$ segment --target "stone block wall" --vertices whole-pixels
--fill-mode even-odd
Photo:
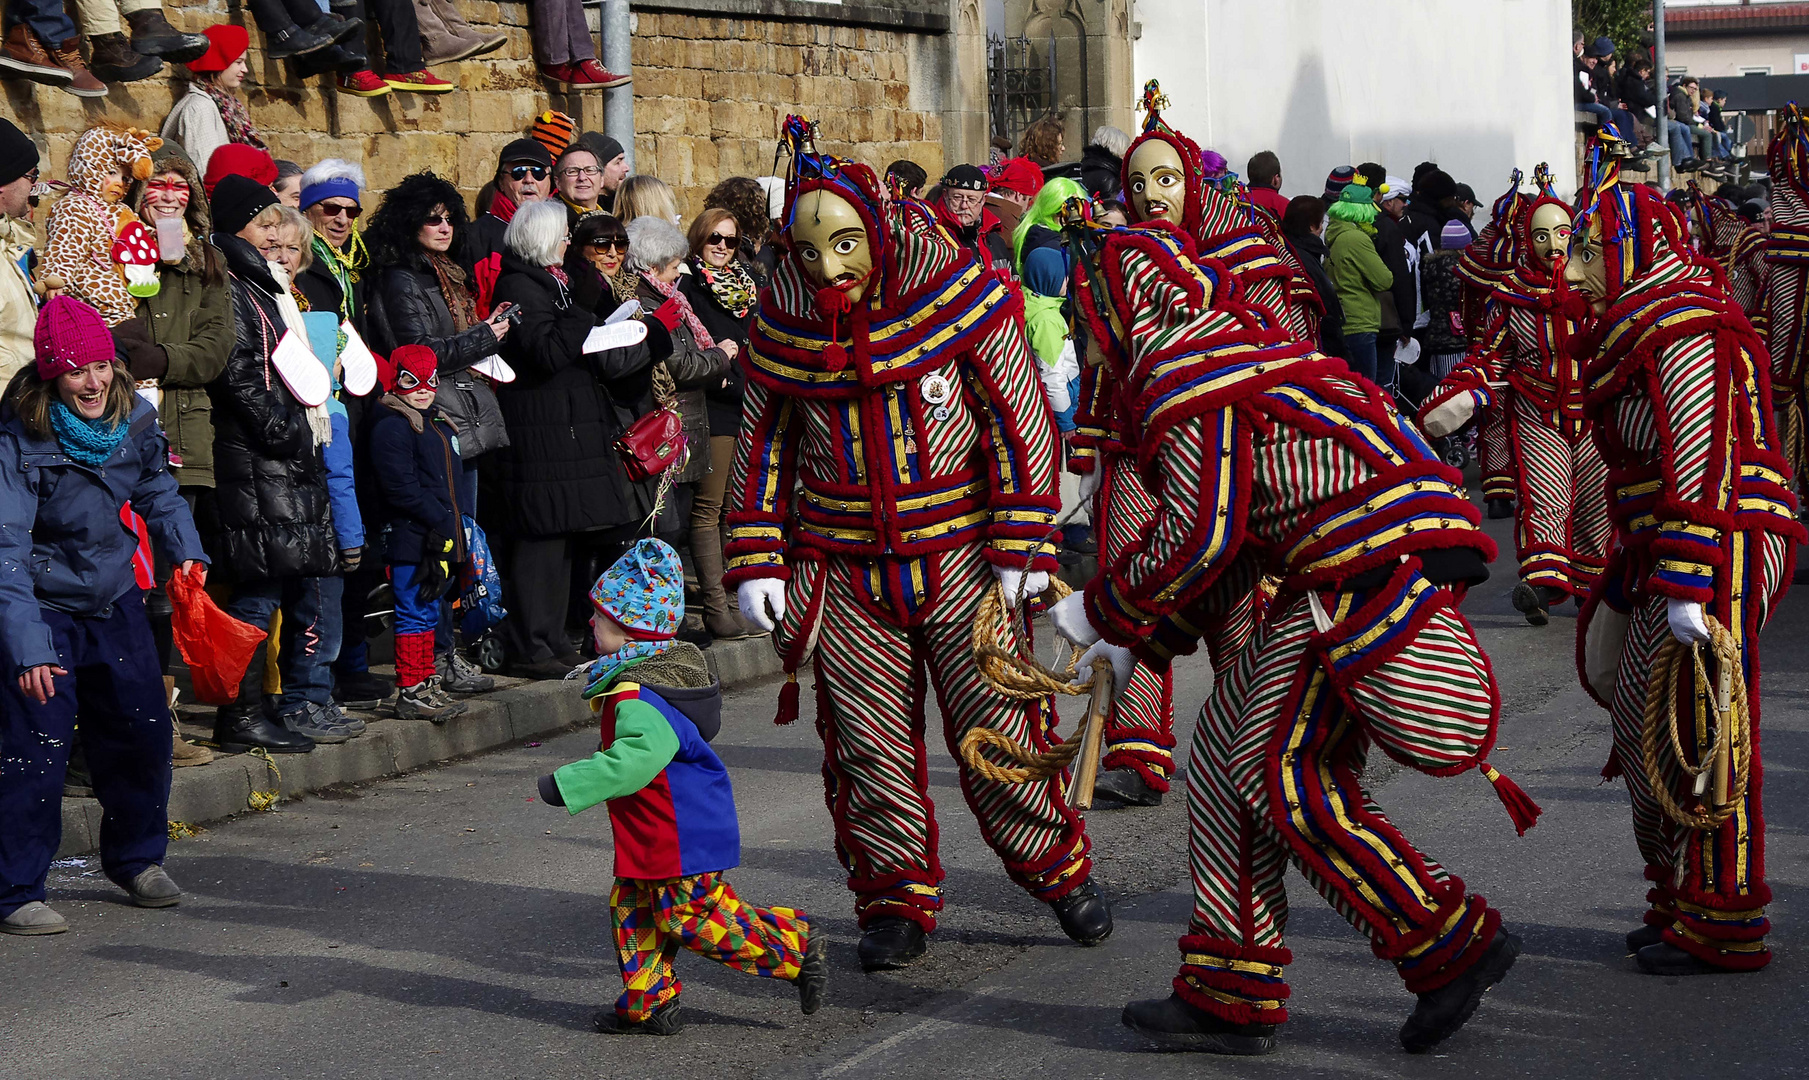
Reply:
[[[942,166],[941,89],[911,78],[935,35],[818,23],[641,12],[633,40],[637,171],[662,177],[677,189],[687,215],[701,209],[702,195],[723,176],[770,174],[779,124],[786,112],[801,110],[822,122],[824,149],[882,166],[897,157],[911,157],[937,176]],[[507,33],[509,44],[486,57],[434,69],[459,89],[443,96],[400,93],[369,100],[335,92],[329,76],[297,77],[291,64],[266,60],[263,37],[242,7],[217,0],[164,0],[172,23],[192,33],[218,21],[244,22],[251,30],[250,72],[246,86],[253,121],[276,156],[306,165],[332,155],[362,162],[372,187],[381,191],[409,173],[430,169],[452,179],[469,197],[491,178],[500,146],[521,135],[539,112],[551,107],[574,115],[584,129],[603,130],[603,93],[551,94],[532,63],[527,3],[457,0],[462,15],[481,31]],[[23,80],[0,80],[0,112],[48,148],[45,177],[61,179],[74,138],[96,120],[113,120],[156,131],[188,83],[167,65],[162,74],[140,82],[113,84],[107,97],[89,100]],[[595,28],[599,9],[586,9]]]

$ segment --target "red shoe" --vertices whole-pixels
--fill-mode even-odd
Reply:
[[[579,77],[576,81],[581,89],[588,88],[612,88],[629,83],[632,77],[628,75],[617,75],[604,68],[595,58],[578,61],[571,66]]]
[[[580,76],[573,64],[541,64],[539,68],[541,75],[562,90],[573,90]]]
[[[453,84],[437,77],[424,69],[419,71],[382,76],[383,80],[393,89],[423,93],[448,93],[456,88]]]
[[[391,93],[393,88],[390,84],[370,70],[361,70],[353,72],[341,73],[336,80],[339,91],[355,96],[367,98],[381,97]]]

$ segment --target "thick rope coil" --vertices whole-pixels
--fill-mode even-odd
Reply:
[[[1651,672],[1644,712],[1643,761],[1648,784],[1666,816],[1688,829],[1713,830],[1729,819],[1744,800],[1748,788],[1751,760],[1751,724],[1747,688],[1743,679],[1739,646],[1731,633],[1711,616],[1705,616],[1718,671],[1730,674],[1731,701],[1724,712],[1717,700],[1707,702],[1715,720],[1701,766],[1689,765],[1678,731],[1678,717],[1685,704],[1675,700],[1677,656],[1687,647],[1668,634],[1661,645]],[[1719,806],[1704,805],[1702,813],[1678,805],[1659,766],[1659,749],[1667,737],[1679,769],[1692,780],[1722,765],[1723,743],[1732,737],[1727,752],[1732,754],[1730,790]],[[1690,646],[1697,684],[1706,696],[1711,686],[1700,646]]]
[[[1049,668],[1023,648],[1021,634],[1009,635],[1018,647],[1016,652],[1008,652],[998,644],[1008,633],[1006,608],[1002,584],[995,583],[983,596],[975,612],[971,646],[982,677],[1000,694],[1014,700],[1032,700],[1052,694],[1081,695],[1089,692],[1090,682],[1076,683],[1076,665],[1082,650],[1070,644],[1065,669],[1060,671]],[[1052,606],[1072,593],[1072,588],[1051,575],[1048,590],[1042,595],[1045,606]]]
[[[275,778],[276,784],[275,790],[267,792],[256,790],[251,791],[248,798],[248,804],[253,811],[268,811],[281,799],[281,776],[280,771],[266,749],[262,747],[256,747],[249,751],[251,755],[262,759]]]

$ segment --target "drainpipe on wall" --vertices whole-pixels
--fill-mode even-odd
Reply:
[[[1654,0],[1654,45],[1655,79],[1658,104],[1656,110],[1656,141],[1666,149],[1658,157],[1658,178],[1662,189],[1669,190],[1672,181],[1668,133],[1668,121],[1665,110],[1668,99],[1666,63],[1666,45],[1664,0]]]
[[[629,0],[604,0],[601,11],[602,65],[617,75],[632,74],[631,53],[632,17]],[[630,82],[604,91],[604,132],[622,144],[631,173],[635,163],[634,130],[634,84]]]

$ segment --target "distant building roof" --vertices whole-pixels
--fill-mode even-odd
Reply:
[[[1809,31],[1809,3],[1757,3],[1736,5],[1720,4],[1693,6],[1667,6],[1665,10],[1665,29],[1668,38],[1687,38],[1729,35],[1758,35]]]

